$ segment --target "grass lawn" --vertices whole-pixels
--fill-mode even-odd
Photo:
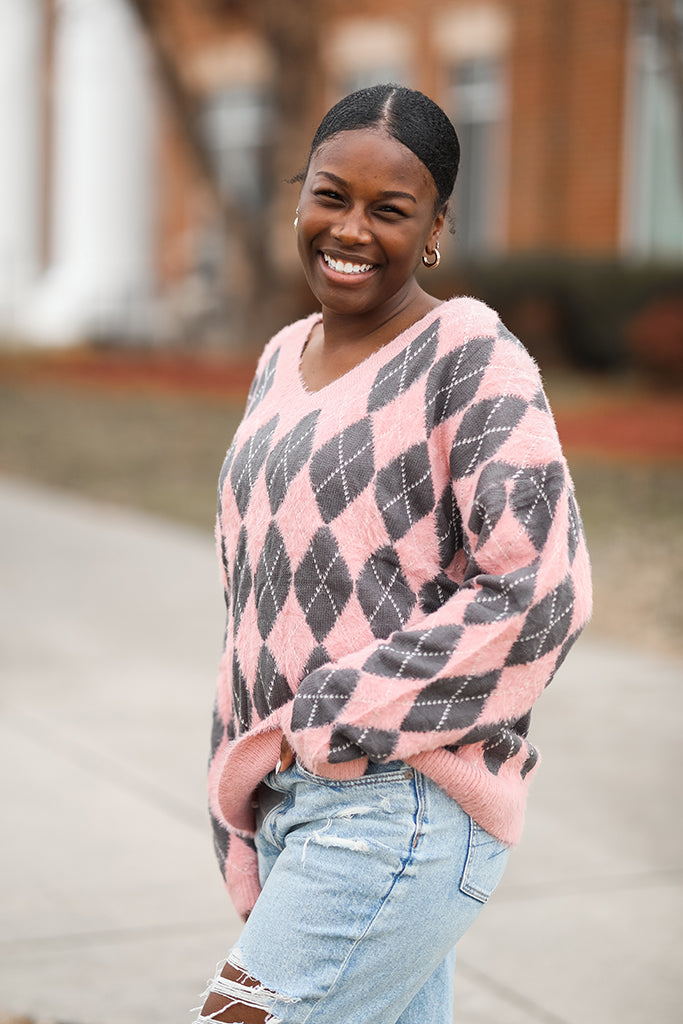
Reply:
[[[211,534],[215,515],[217,475],[242,411],[243,399],[176,391],[77,384],[29,374],[5,373],[0,386],[0,472],[71,490],[95,499],[137,508],[195,526]],[[594,632],[616,641],[683,656],[681,621],[683,582],[683,548],[681,530],[683,515],[683,467],[680,461],[579,456],[567,450],[584,519],[594,569],[595,591]]]

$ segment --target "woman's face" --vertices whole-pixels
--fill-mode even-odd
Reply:
[[[438,194],[431,175],[412,151],[380,129],[346,130],[324,142],[314,153],[300,194],[298,219],[298,250],[309,286],[323,307],[338,314],[375,316],[393,311],[418,287],[413,275],[427,245],[431,252],[443,226],[444,212],[434,213]]]

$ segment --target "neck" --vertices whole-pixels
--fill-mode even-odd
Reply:
[[[407,329],[441,303],[440,301],[427,293],[415,283],[415,287],[409,293],[395,297],[395,301],[389,307],[385,306],[369,314],[339,314],[329,308],[323,307],[322,325],[323,329],[323,347],[328,351],[344,348],[370,349],[377,350]]]

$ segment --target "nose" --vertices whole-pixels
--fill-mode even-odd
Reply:
[[[336,223],[330,229],[330,233],[335,240],[346,246],[370,244],[372,235],[368,227],[364,211],[353,207],[341,212]]]

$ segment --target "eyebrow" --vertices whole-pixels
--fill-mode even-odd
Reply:
[[[412,202],[417,206],[417,200],[411,193],[398,190],[387,190],[380,193],[382,198],[404,198]],[[315,171],[315,175],[323,175],[344,187],[348,187],[348,183],[342,178],[329,171],[323,170]]]

